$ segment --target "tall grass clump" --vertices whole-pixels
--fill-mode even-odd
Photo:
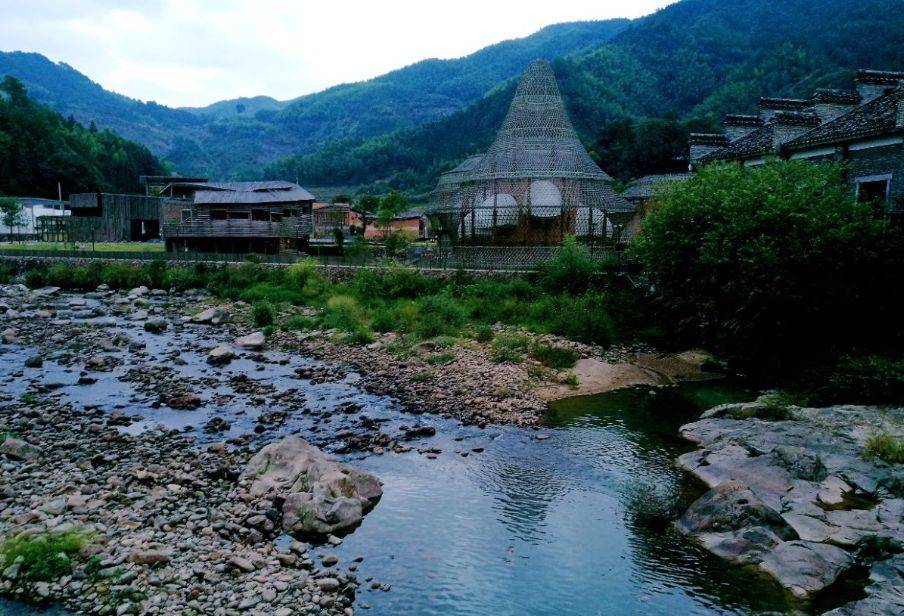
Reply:
[[[557,345],[541,343],[537,343],[530,346],[530,356],[544,365],[557,370],[569,369],[573,367],[579,358],[580,354],[569,348]]]
[[[327,300],[322,321],[325,327],[341,330],[349,335],[345,338],[350,342],[361,343],[367,343],[373,340],[371,324],[366,311],[355,298],[347,295],[335,295]]]
[[[3,557],[4,567],[8,567],[21,557],[20,574],[33,581],[52,581],[72,572],[72,560],[90,540],[90,534],[74,530],[63,532],[51,531],[37,534],[21,533],[5,538],[0,546],[0,553]]]
[[[529,340],[526,335],[508,332],[498,335],[491,344],[490,355],[491,360],[497,363],[519,363],[527,349],[529,344]]]
[[[893,437],[887,434],[880,434],[869,437],[865,444],[862,452],[864,458],[871,459],[878,459],[891,464],[904,464],[904,441]]]

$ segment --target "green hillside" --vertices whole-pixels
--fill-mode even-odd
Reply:
[[[597,46],[628,26],[627,19],[553,25],[525,38],[502,42],[456,60],[425,60],[368,81],[343,85],[285,102],[262,96],[224,101],[203,108],[173,109],[152,102],[145,103],[109,92],[66,64],[57,64],[38,54],[0,51],[0,75],[13,75],[22,81],[37,100],[65,116],[72,115],[80,122],[114,130],[123,137],[144,143],[181,173],[204,174],[217,178],[257,174],[263,165],[293,154],[312,151],[325,144],[347,138],[364,139],[399,129],[434,121],[479,99],[500,81],[518,74],[525,64],[536,57],[551,59]]]
[[[23,85],[14,78],[7,76],[0,84],[0,195],[20,196],[57,197],[58,182],[62,185],[64,199],[71,193],[96,191],[137,192],[139,175],[165,173],[165,167],[146,147],[123,139],[109,130],[96,130],[93,125],[86,128],[71,118],[67,119],[30,99]]]
[[[854,5],[844,0],[787,0],[779,4],[765,0],[686,0],[637,21],[608,42],[596,48],[559,59],[553,64],[572,119],[591,151],[602,165],[623,180],[642,173],[673,170],[677,163],[661,163],[682,155],[688,131],[716,128],[725,111],[754,111],[758,96],[806,96],[821,86],[848,86],[856,68],[904,69],[904,46],[900,45],[904,24],[904,0],[865,0]],[[512,84],[508,82],[470,106],[435,123],[366,140],[350,140],[276,163],[265,170],[267,176],[296,178],[315,184],[336,183],[365,185],[364,190],[379,190],[388,186],[420,193],[430,189],[438,173],[488,146],[511,98]],[[657,164],[650,164],[649,149],[654,142],[672,152],[656,152]],[[627,119],[635,119],[630,130],[619,130]]]

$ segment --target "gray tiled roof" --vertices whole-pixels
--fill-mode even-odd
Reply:
[[[900,86],[896,90],[858,107],[834,120],[821,125],[799,137],[784,144],[785,149],[797,149],[817,145],[836,143],[856,139],[904,132],[898,121],[899,105],[903,104],[904,90]]]
[[[631,182],[627,188],[622,194],[623,197],[630,200],[635,199],[648,199],[653,196],[655,188],[660,185],[687,180],[693,174],[687,173],[672,173],[670,174],[657,174],[644,176]]]
[[[847,105],[855,105],[860,103],[861,98],[860,94],[852,90],[825,88],[820,88],[815,91],[812,97],[812,101],[820,103],[827,103]]]
[[[771,151],[773,144],[773,133],[774,125],[770,123],[736,140],[726,147],[702,156],[698,162],[703,163],[719,160],[736,160],[763,155]]]
[[[253,182],[224,182],[180,183],[181,187],[195,188],[194,199],[195,204],[249,204],[288,203],[302,201],[312,201],[316,198],[308,191],[295,183],[284,181],[255,181]]]

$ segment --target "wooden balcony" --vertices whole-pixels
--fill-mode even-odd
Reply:
[[[312,230],[311,217],[307,215],[296,218],[290,218],[279,222],[235,219],[229,220],[194,220],[178,223],[163,224],[162,235],[165,239],[186,238],[298,238],[309,236]]]

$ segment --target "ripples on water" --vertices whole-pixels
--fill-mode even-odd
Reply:
[[[416,443],[444,450],[436,461],[417,454],[351,455],[348,461],[374,471],[384,481],[384,497],[359,528],[334,550],[345,560],[364,555],[359,575],[392,585],[391,592],[373,591],[363,582],[358,604],[372,614],[459,614],[463,615],[550,614],[704,614],[747,613],[785,608],[773,585],[752,580],[750,574],[726,567],[672,531],[652,532],[632,527],[625,514],[625,488],[638,478],[671,485],[681,481],[671,463],[687,446],[676,439],[678,426],[697,417],[702,408],[744,394],[711,386],[684,386],[652,394],[640,388],[556,403],[543,430],[549,440],[534,439],[537,432],[508,426],[481,430],[436,417],[412,418],[391,400],[368,395],[348,383],[311,384],[291,377],[293,369],[307,360],[287,355],[286,365],[268,364],[263,373],[249,360],[236,361],[224,371],[267,380],[279,388],[301,387],[309,402],[327,408],[347,399],[362,402],[369,416],[389,419],[382,429],[392,434],[401,423],[423,421],[437,425],[437,436]],[[142,415],[145,420],[129,428],[134,431],[161,423],[171,427],[200,426],[215,414],[234,422],[229,437],[249,431],[261,410],[238,395],[227,408],[204,408],[190,412],[156,409],[116,378],[119,371],[104,375],[94,387],[63,387],[58,394],[77,405],[89,403]],[[15,378],[28,352],[6,348],[0,356],[5,391],[20,396],[28,379]],[[185,334],[146,335],[132,325],[116,324],[132,337],[146,340],[151,357],[179,346],[171,337]],[[182,353],[188,364],[178,369],[193,377],[213,374],[200,352]],[[41,380],[72,383],[79,372],[46,363]],[[309,436],[310,416],[298,416],[279,429]],[[321,440],[343,427],[341,416],[317,433]]]

